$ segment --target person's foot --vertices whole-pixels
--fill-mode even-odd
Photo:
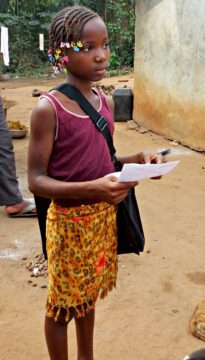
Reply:
[[[5,210],[7,215],[10,217],[29,217],[36,216],[36,209],[34,200],[29,200],[25,199],[21,202],[16,204],[6,206]]]

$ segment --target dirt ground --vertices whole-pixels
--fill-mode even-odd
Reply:
[[[189,333],[188,324],[194,309],[198,302],[205,298],[205,272],[204,261],[205,239],[205,215],[203,206],[205,202],[205,155],[191,150],[154,133],[150,132],[141,133],[135,130],[131,130],[126,122],[116,122],[115,143],[119,154],[131,153],[144,149],[159,149],[170,147],[173,151],[166,160],[180,160],[180,164],[170,173],[158,181],[150,180],[141,181],[137,189],[137,195],[146,237],[145,252],[139,256],[133,254],[119,256],[119,274],[117,287],[104,301],[98,301],[97,308],[95,334],[95,360],[182,360],[186,354],[205,346],[203,342],[195,338]],[[0,214],[0,360],[44,360],[48,358],[43,329],[47,279],[43,277],[31,277],[32,273],[26,269],[27,263],[37,254],[42,252],[37,218],[9,219],[1,206]],[[20,120],[23,124],[28,125],[31,111],[37,100],[31,93],[34,88],[48,90],[60,80],[43,78],[35,80],[9,80],[0,82],[0,93],[8,99],[15,101],[15,105],[8,110],[7,120]],[[26,161],[29,135],[24,139],[13,140],[20,187],[25,198],[31,196],[27,188]],[[134,85],[132,74],[127,76],[105,79],[102,83],[108,85],[112,84],[118,87]],[[69,327],[69,349],[70,359],[76,359],[75,325],[71,323]]]

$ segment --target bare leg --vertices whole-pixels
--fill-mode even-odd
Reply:
[[[93,354],[93,338],[94,328],[95,314],[95,310],[92,310],[83,317],[79,318],[75,317],[77,340],[78,353],[77,360],[92,360],[94,359]]]
[[[55,321],[53,318],[45,317],[45,334],[50,360],[68,360],[68,347],[67,334],[67,330],[68,322],[64,321],[65,317],[63,313],[63,311],[62,310],[58,320],[59,321]]]

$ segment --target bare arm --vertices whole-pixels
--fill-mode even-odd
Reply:
[[[44,197],[56,199],[66,199],[97,198],[115,204],[123,200],[127,193],[128,189],[136,185],[136,183],[132,183],[126,184],[118,183],[116,178],[112,176],[108,177],[104,177],[96,180],[84,182],[67,182],[56,180],[48,176],[47,172],[49,161],[51,155],[55,133],[56,123],[55,114],[52,105],[45,99],[41,99],[36,107],[33,111],[31,119],[31,130],[28,157],[28,182],[30,191],[35,194]]]

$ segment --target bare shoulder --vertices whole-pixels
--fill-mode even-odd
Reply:
[[[45,98],[40,98],[37,103],[35,107],[33,109],[31,116],[31,133],[34,137],[38,138],[47,134],[47,137],[49,134],[53,137],[56,127],[56,118],[55,111],[51,103]]]
[[[55,112],[52,105],[47,99],[42,97],[42,98],[39,99],[36,105],[33,109],[32,113],[32,117],[35,116],[39,117],[43,116],[46,117],[50,117],[56,114],[55,113]]]

